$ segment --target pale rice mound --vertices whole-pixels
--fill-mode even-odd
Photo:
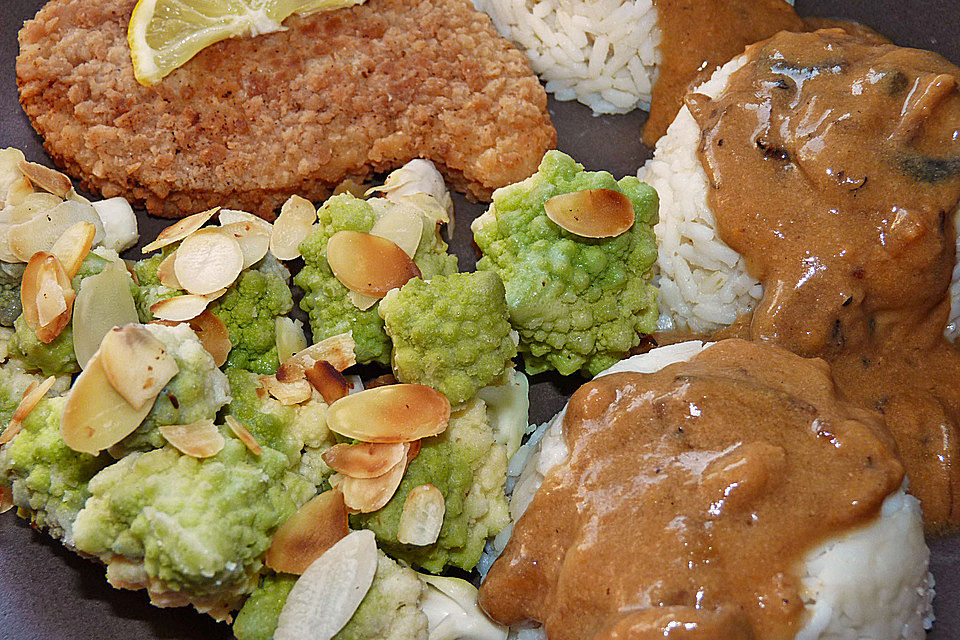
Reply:
[[[874,522],[838,536],[810,551],[804,558],[802,582],[807,621],[793,640],[923,640],[934,619],[932,606],[934,581],[928,570],[929,552],[924,540],[921,508],[918,500],[901,489],[885,499],[879,516]],[[563,438],[561,411],[554,419],[538,428],[530,439],[511,460],[508,472],[516,478],[509,506],[513,523],[525,512],[549,470],[565,461],[569,453]],[[693,341],[658,348],[620,362],[599,375],[628,371],[651,374],[670,364],[687,360],[710,344]],[[488,547],[480,566],[484,574],[504,548],[512,532],[511,524]],[[542,627],[528,625],[511,629],[510,638],[517,640],[547,640]]]

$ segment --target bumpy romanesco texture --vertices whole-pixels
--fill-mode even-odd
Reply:
[[[275,318],[289,313],[293,304],[291,291],[284,277],[269,270],[250,269],[243,272],[223,297],[211,305],[211,311],[224,322],[228,329],[232,347],[226,364],[263,374],[274,374],[279,366],[276,344]]]
[[[149,309],[152,305],[162,300],[183,294],[182,292],[166,287],[160,283],[158,275],[159,266],[167,256],[175,250],[177,245],[169,245],[157,253],[134,264],[134,272],[137,277],[138,286],[135,299],[139,317],[141,322],[149,322],[155,318]]]
[[[0,270],[0,326],[8,327],[12,327],[15,320],[22,312],[19,281],[10,277],[2,270]]]
[[[89,484],[91,497],[73,525],[77,550],[109,560],[116,554],[125,562],[142,562],[147,575],[170,589],[194,598],[253,590],[262,567],[261,556],[269,548],[274,530],[315,492],[312,485],[286,470],[287,457],[266,447],[260,456],[253,455],[240,441],[227,433],[225,448],[213,458],[197,459],[183,455],[170,447],[143,453],[132,453],[96,476]]]
[[[450,565],[469,571],[476,566],[488,538],[500,532],[509,522],[507,502],[504,492],[507,462],[505,446],[495,442],[493,431],[487,423],[485,405],[479,401],[473,401],[453,413],[446,431],[437,437],[423,439],[419,455],[412,461],[397,491],[385,507],[379,511],[352,517],[354,523],[375,533],[380,547],[392,556],[435,573]],[[414,488],[427,482],[436,486],[444,496],[446,507],[443,524],[436,544],[421,547],[400,544],[397,540],[399,520],[407,494]]]
[[[379,305],[379,313],[384,318],[386,331],[393,343],[392,364],[396,377],[402,382],[428,385],[440,391],[454,404],[466,401],[502,374],[517,350],[512,338],[503,284],[497,274],[490,272],[476,272],[433,277],[429,282],[419,279],[412,280],[399,290],[392,291]]]
[[[20,508],[20,512],[37,526],[47,528],[51,534],[72,547],[74,521],[89,496],[88,484],[91,478],[113,460],[105,454],[96,457],[69,449],[63,442],[60,431],[60,420],[66,397],[49,397],[42,400],[26,418],[18,435],[0,449],[0,483],[12,487],[14,503]]]
[[[21,315],[14,323],[15,335],[10,339],[9,348],[11,354],[21,359],[28,370],[39,371],[45,376],[70,374],[80,371],[74,352],[73,343],[72,321],[51,343],[44,344],[40,341]]]
[[[352,331],[356,344],[357,361],[361,363],[376,361],[386,365],[390,360],[390,343],[376,305],[365,311],[360,311],[347,297],[348,290],[334,276],[326,260],[326,246],[329,238],[339,231],[348,230],[369,232],[377,219],[376,209],[368,203],[349,194],[342,194],[328,199],[319,210],[319,228],[300,244],[300,251],[306,264],[293,281],[305,291],[300,306],[309,314],[314,342],[337,334]],[[439,236],[434,222],[428,222],[425,217],[421,239],[414,260],[425,279],[456,272],[457,258],[446,253],[447,245]]]
[[[38,375],[26,373],[21,361],[10,358],[0,366],[0,432],[7,426],[25,391],[32,382],[42,382],[43,378]]]
[[[380,552],[374,582],[351,619],[332,640],[427,640],[427,617],[419,610],[418,605],[423,587],[415,572],[398,564]],[[234,634],[238,640],[271,640],[276,629],[279,616],[297,577],[286,575],[270,575],[264,577],[261,585],[250,597],[237,617],[234,627]]]
[[[294,428],[294,421],[297,411],[292,407],[283,405],[265,393],[261,397],[257,392],[260,387],[258,376],[246,370],[227,366],[226,373],[230,387],[231,402],[227,405],[226,411],[249,429],[251,433],[261,445],[270,447],[287,455],[292,465],[299,460],[300,451],[303,447],[303,440]]]
[[[206,351],[193,331],[185,324],[169,327],[161,325],[143,325],[162,343],[177,362],[179,371],[160,392],[151,410],[140,427],[111,450],[115,455],[135,450],[146,450],[164,446],[165,442],[157,427],[164,425],[186,424],[205,419],[213,419],[230,398],[230,387],[226,375],[217,368],[212,356]]]
[[[594,375],[626,356],[631,348],[638,345],[642,334],[655,330],[657,319],[656,291],[650,283],[652,266],[657,254],[652,226],[657,222],[658,199],[654,190],[631,175],[616,182],[608,172],[587,172],[569,156],[557,151],[548,151],[535,175],[521,182],[495,191],[490,209],[472,223],[475,242],[484,254],[476,268],[497,271],[503,280],[512,324],[519,333],[527,372],[533,374],[552,368],[567,376],[581,369]],[[543,204],[554,195],[597,188],[613,189],[627,195],[634,205],[637,220],[630,230],[614,238],[589,239],[570,234],[548,219]]]

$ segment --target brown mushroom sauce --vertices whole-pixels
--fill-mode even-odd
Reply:
[[[613,374],[586,384],[572,396],[563,423],[570,458],[550,472],[480,589],[480,605],[496,620],[508,625],[531,619],[544,622],[550,640],[648,640],[679,637],[692,640],[787,639],[804,623],[798,569],[802,556],[817,543],[876,516],[883,499],[902,485],[903,473],[894,444],[878,415],[840,400],[823,360],[803,359],[780,348],[738,340],[726,340],[707,349],[687,362],[675,364],[653,374]]]
[[[928,531],[956,530],[960,522],[960,351],[941,336],[950,312],[949,286],[955,262],[954,218],[960,196],[960,70],[934,53],[866,42],[836,29],[804,34],[782,33],[748,51],[752,61],[731,76],[728,87],[716,101],[693,93],[686,100],[701,130],[700,158],[711,185],[708,195],[721,238],[745,257],[750,273],[764,284],[764,297],[751,315],[725,334],[778,344],[800,355],[826,358],[842,394],[863,407],[882,413],[900,448],[913,493],[921,499]]]

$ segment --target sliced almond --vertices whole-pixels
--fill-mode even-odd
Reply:
[[[168,245],[182,240],[199,229],[216,214],[219,209],[218,207],[189,216],[178,221],[160,232],[155,240],[143,247],[142,252],[145,254]]]
[[[134,299],[130,287],[131,279],[122,262],[111,262],[99,273],[83,279],[76,297],[72,317],[74,351],[78,362],[83,369],[94,352],[98,350],[104,337],[110,329],[139,321]]]
[[[95,210],[91,205],[71,200],[63,202],[28,221],[15,225],[10,229],[9,238],[10,251],[20,260],[26,262],[37,252],[49,252],[56,242],[66,231],[79,222],[87,222],[95,226],[94,244],[103,234],[103,226]]]
[[[350,533],[330,548],[307,568],[291,589],[278,618],[277,627],[273,635],[274,640],[330,640],[342,629],[353,616],[372,585],[379,561],[374,533],[368,530],[359,530]]]
[[[348,289],[364,295],[382,298],[391,289],[400,287],[412,278],[420,277],[420,270],[409,256],[395,242],[367,233],[352,231],[341,231],[331,236],[327,246],[327,261],[336,278]]]
[[[219,429],[215,426],[213,420],[207,419],[184,425],[168,425],[160,426],[159,430],[164,439],[182,453],[189,456],[200,459],[215,456],[225,447],[225,440]]]
[[[423,217],[412,207],[395,204],[386,211],[382,217],[378,219],[371,229],[370,234],[393,241],[412,259],[415,254],[421,240],[424,223]]]
[[[344,475],[338,486],[343,493],[346,506],[352,511],[362,513],[368,513],[376,511],[384,507],[394,495],[404,475],[406,468],[406,460],[401,460],[383,475],[373,478],[356,478]]]
[[[385,374],[373,379],[367,384],[366,388],[371,389],[383,386],[398,384],[399,382],[393,374]]]
[[[18,166],[19,170],[35,185],[40,188],[61,198],[66,198],[72,188],[72,184],[69,178],[65,174],[36,163],[25,161],[21,161]]]
[[[409,443],[409,448],[407,452],[407,462],[408,466],[418,455],[422,447],[422,440],[416,440]]]
[[[271,223],[251,213],[240,210],[232,209],[220,209],[218,215],[218,219],[221,226],[225,226],[237,222],[252,222],[256,224],[260,224],[268,230],[272,227]]]
[[[56,256],[43,252],[37,252],[29,261],[24,271],[21,283],[21,299],[24,321],[36,334],[38,339],[45,344],[52,342],[63,330],[69,324],[75,295],[68,277]]]
[[[319,361],[311,368],[305,370],[305,376],[307,380],[321,395],[326,403],[330,404],[348,395],[351,386],[347,379],[329,363],[325,361]]]
[[[340,540],[349,534],[348,516],[342,493],[337,488],[317,495],[302,506],[278,528],[273,537],[271,545],[265,556],[265,565],[277,572],[300,575],[318,558]]]
[[[25,390],[20,402],[12,415],[11,420],[2,434],[0,434],[0,445],[6,444],[19,432],[23,421],[33,410],[44,396],[50,391],[56,381],[56,376],[50,376],[41,383],[33,382]]]
[[[437,541],[443,522],[445,511],[445,503],[444,496],[438,488],[431,484],[424,484],[416,487],[408,493],[399,519],[397,539],[403,544],[422,546],[430,545]]]
[[[358,309],[361,311],[366,311],[378,303],[381,298],[362,294],[352,291],[347,291],[347,299]]]
[[[309,201],[299,196],[293,195],[282,205],[280,213],[273,225],[270,241],[270,250],[277,259],[284,260],[291,260],[300,256],[299,244],[311,234],[313,224],[317,221],[317,211]]]
[[[40,280],[36,300],[39,327],[48,326],[59,316],[67,310],[67,303],[63,290],[55,277],[51,277]]]
[[[302,322],[283,316],[278,316],[275,320],[275,333],[278,359],[281,363],[285,361],[295,354],[301,351],[307,347],[307,343]]]
[[[177,278],[174,265],[175,263],[177,252],[175,251],[164,258],[158,266],[157,275],[160,284],[170,289],[177,290],[183,290],[184,288]]]
[[[331,336],[304,349],[283,361],[276,375],[277,379],[283,382],[288,382],[303,379],[308,368],[312,368],[316,362],[325,361],[329,363],[338,371],[342,371],[356,363],[355,348],[356,344],[350,332]]]
[[[15,506],[13,502],[12,490],[8,487],[0,485],[0,514],[4,513],[10,510]]]
[[[271,230],[269,226],[265,228],[259,224],[247,221],[242,221],[223,225],[220,227],[223,233],[233,237],[237,242],[241,249],[243,260],[242,268],[245,269],[258,262],[265,256],[269,249]]]
[[[89,222],[80,221],[68,228],[54,243],[49,252],[59,259],[68,277],[72,279],[78,272],[83,261],[90,252],[96,233],[96,226]]]
[[[258,456],[262,454],[262,448],[247,427],[230,415],[225,415],[225,422],[231,430],[244,444],[253,454]]]
[[[635,213],[632,202],[625,194],[609,189],[594,189],[553,196],[545,202],[544,209],[549,219],[570,233],[583,237],[594,238],[615,237],[627,231],[634,225]]]
[[[210,297],[206,296],[187,294],[162,300],[150,306],[150,313],[159,319],[177,322],[189,321],[202,313],[210,302]]]
[[[183,239],[175,254],[174,270],[177,279],[187,292],[198,295],[206,295],[230,286],[239,275],[243,267],[244,256],[239,244],[233,236],[216,227],[199,230]]]
[[[9,186],[4,197],[4,207],[17,206],[21,204],[28,196],[34,193],[33,187],[29,180],[25,177],[21,177],[14,180]]]
[[[313,389],[309,382],[304,379],[296,380],[285,382],[278,380],[276,376],[261,375],[259,380],[261,385],[270,395],[278,400],[281,404],[288,405],[295,405],[308,401],[313,395]]]
[[[136,409],[118,393],[109,382],[102,364],[99,350],[88,362],[86,367],[76,380],[67,399],[61,421],[61,434],[65,444],[73,450],[96,455],[101,451],[115,445],[137,428],[151,410],[153,404],[149,402]]]
[[[62,203],[63,199],[49,193],[31,191],[16,205],[9,205],[2,210],[4,221],[14,225],[20,224],[32,220],[38,216],[56,207]]]
[[[203,346],[212,356],[217,367],[223,366],[226,362],[232,346],[229,336],[229,332],[223,321],[209,310],[204,311],[189,321],[189,326],[194,330]]]
[[[384,475],[400,462],[405,461],[409,445],[405,443],[380,444],[374,443],[346,444],[336,444],[321,455],[322,459],[333,470],[346,476],[357,478],[374,478]]]
[[[451,408],[449,400],[441,393],[427,386],[414,384],[396,384],[369,389],[343,398],[332,404],[327,413],[328,427],[336,433],[365,442],[395,443],[412,441],[442,433],[446,428],[450,418]]]
[[[167,351],[163,344],[141,325],[131,324],[110,330],[104,337],[100,346],[100,361],[106,377],[112,387],[132,406],[138,409],[153,403],[160,391],[180,370],[176,361]]]

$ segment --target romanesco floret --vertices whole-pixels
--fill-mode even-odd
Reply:
[[[21,400],[24,393],[28,386],[34,382],[43,382],[43,377],[35,374],[27,373],[21,361],[11,358],[0,366],[0,431],[8,424]]]
[[[269,270],[250,269],[243,272],[223,297],[211,305],[211,311],[224,322],[227,327],[232,347],[226,364],[263,374],[274,374],[279,366],[276,343],[275,317],[287,314],[293,306],[291,291],[284,277]]]
[[[415,572],[398,564],[379,551],[378,564],[373,583],[351,619],[331,640],[427,640],[427,618],[418,607],[423,585]],[[237,617],[234,627],[234,634],[238,640],[270,640],[273,636],[282,609],[297,577],[288,575],[269,575],[264,577],[261,585],[250,597]]]
[[[134,264],[134,272],[137,278],[138,286],[135,299],[138,312],[141,322],[149,322],[155,318],[149,309],[152,305],[162,300],[183,294],[182,292],[166,287],[160,283],[158,275],[158,268],[165,258],[176,249],[176,245],[168,245],[159,252]]]
[[[7,327],[12,327],[15,320],[22,312],[20,292],[20,284],[24,268],[23,264],[1,263],[0,268],[0,326]]]
[[[293,425],[297,413],[293,407],[284,405],[262,391],[257,375],[246,370],[228,366],[225,371],[229,382],[231,399],[225,410],[249,429],[259,444],[270,447],[287,455],[292,465],[298,461],[303,442]]]
[[[314,342],[351,330],[356,344],[357,362],[365,363],[374,361],[389,365],[390,343],[375,305],[366,311],[359,310],[347,297],[348,290],[334,276],[326,260],[326,246],[329,238],[339,231],[347,230],[370,232],[377,218],[378,211],[385,211],[347,193],[330,198],[318,211],[319,219],[318,229],[300,244],[299,248],[306,264],[293,280],[305,293],[299,305],[309,314]],[[447,245],[439,236],[435,222],[424,217],[421,241],[413,258],[425,279],[456,272],[456,257],[446,253]]]
[[[445,394],[454,405],[464,402],[501,375],[517,351],[511,332],[503,285],[496,273],[488,272],[475,272],[432,277],[429,281],[414,279],[398,290],[391,291],[380,303],[379,310],[393,344],[392,365],[396,376],[400,381],[428,385]]]
[[[143,423],[134,432],[110,450],[117,456],[133,450],[143,450],[162,447],[166,443],[158,429],[161,425],[187,424],[206,419],[214,419],[219,409],[230,401],[230,385],[226,375],[217,368],[213,358],[202,345],[194,332],[185,323],[170,327],[162,325],[150,324],[143,326],[162,342],[177,362],[178,372],[162,389]]]
[[[89,495],[88,484],[91,478],[113,460],[107,455],[93,456],[68,449],[61,438],[60,420],[66,397],[46,397],[27,415],[18,434],[0,449],[0,483],[12,487],[14,503],[20,508],[20,513],[31,520],[35,526],[47,528],[52,536],[62,539],[69,546],[73,546],[73,525],[78,513],[83,507]]]
[[[143,453],[131,453],[93,478],[89,485],[91,496],[74,523],[74,540],[79,551],[100,557],[106,564],[141,565],[145,574],[139,582],[153,593],[171,591],[191,602],[208,602],[211,597],[223,598],[221,613],[237,606],[244,595],[255,589],[262,566],[261,555],[269,548],[275,529],[315,493],[313,485],[287,470],[287,456],[266,447],[258,457],[225,430],[226,447],[213,458],[198,459],[183,455],[170,447]]]
[[[657,254],[652,226],[657,222],[658,199],[654,190],[631,175],[616,182],[608,172],[587,172],[569,156],[557,151],[548,151],[535,175],[521,182],[495,191],[490,209],[472,223],[475,242],[484,254],[476,268],[497,271],[504,282],[511,321],[520,334],[520,348],[529,374],[553,368],[566,376],[582,369],[594,375],[626,356],[630,349],[638,345],[642,334],[655,330],[657,319],[656,291],[650,283],[652,266]],[[637,217],[631,230],[612,238],[588,239],[569,233],[548,219],[543,204],[554,195],[597,188],[616,190],[630,197]]]
[[[488,537],[495,535],[509,523],[508,507],[504,491],[507,462],[505,445],[496,443],[493,431],[487,422],[485,404],[475,399],[453,413],[446,431],[438,436],[424,439],[419,454],[411,463],[397,491],[385,507],[376,512],[354,516],[354,522],[361,527],[371,529],[376,535],[379,546],[392,556],[435,573],[450,565],[469,571],[476,566]],[[437,542],[426,546],[402,545],[397,539],[399,521],[407,494],[414,488],[427,483],[435,485],[444,496],[446,507],[443,524]]]

